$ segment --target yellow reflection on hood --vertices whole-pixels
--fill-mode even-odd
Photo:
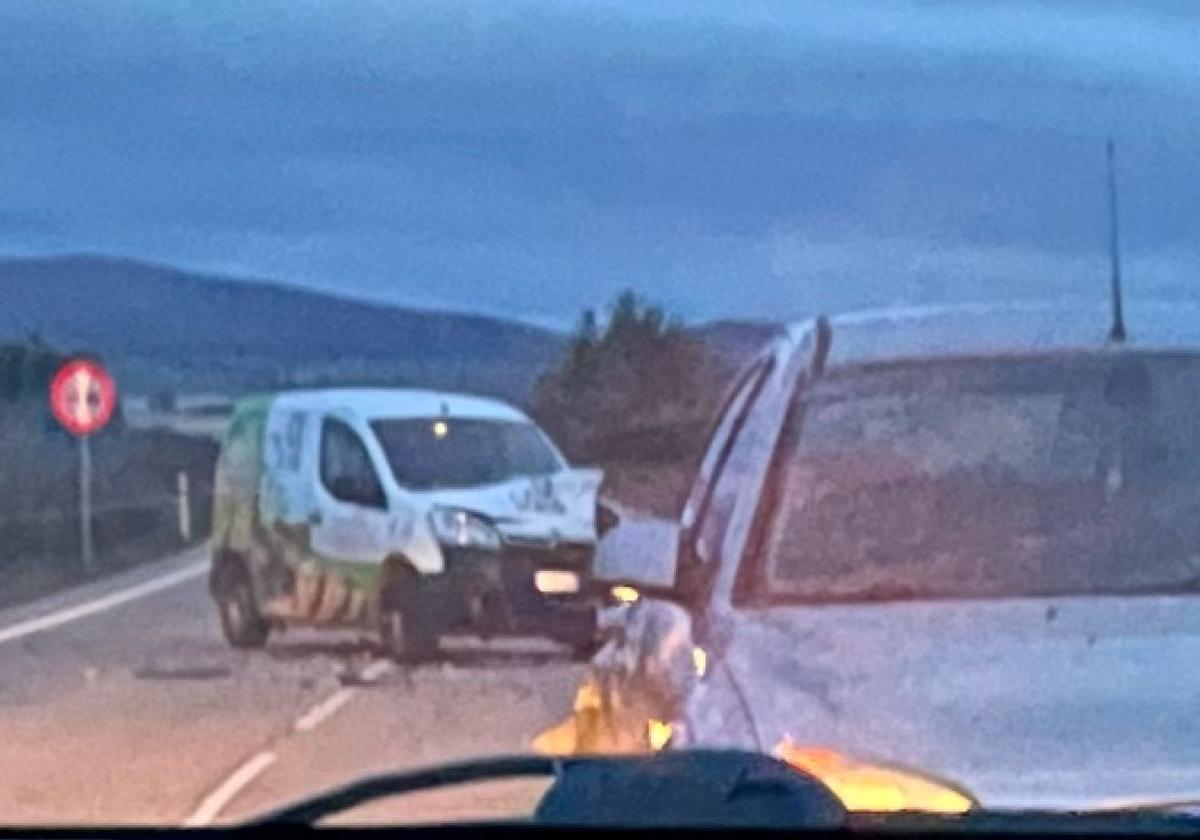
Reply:
[[[963,813],[975,807],[975,803],[969,795],[949,785],[919,774],[897,768],[857,762],[835,751],[820,747],[801,747],[786,738],[775,747],[775,754],[789,764],[819,779],[836,794],[848,811],[873,812],[915,811],[938,813]]]

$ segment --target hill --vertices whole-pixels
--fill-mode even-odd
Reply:
[[[499,318],[405,308],[354,300],[273,283],[240,281],[129,260],[87,256],[0,260],[0,341],[18,340],[34,332],[53,347],[98,352],[113,369],[125,393],[221,391],[233,393],[292,385],[379,383],[461,389],[523,401],[538,373],[553,361],[564,345],[564,337],[549,330]]]
[[[234,394],[277,387],[372,383],[466,390],[524,403],[538,374],[554,363],[566,344],[566,336],[540,327],[495,317],[401,307],[340,297],[276,283],[240,280],[126,259],[86,256],[0,259],[0,344],[22,342],[32,335],[59,350],[97,352],[113,370],[124,394],[166,392]],[[691,329],[733,369],[744,363],[780,329],[769,323],[727,320],[698,325]]]

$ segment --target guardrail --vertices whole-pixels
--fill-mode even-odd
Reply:
[[[157,557],[207,537],[211,519],[212,487],[192,481],[185,473],[179,473],[174,492],[154,493],[137,498],[105,501],[102,487],[97,488],[92,520],[96,572],[101,573],[131,566]],[[14,515],[0,515],[0,602],[13,601],[13,592],[30,589],[36,592],[87,576],[81,562],[79,509],[74,498],[62,505]]]

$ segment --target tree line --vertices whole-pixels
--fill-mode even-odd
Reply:
[[[558,364],[539,378],[532,396],[532,414],[564,450],[571,462],[604,466],[612,484],[655,481],[679,485],[702,452],[706,434],[732,374],[702,340],[658,306],[627,290],[613,300],[602,319],[593,308],[584,311]],[[670,500],[655,506],[669,511],[683,488],[672,486],[661,489]]]

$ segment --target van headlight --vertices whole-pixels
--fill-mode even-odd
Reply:
[[[437,506],[433,508],[428,517],[434,534],[442,545],[495,550],[501,547],[501,538],[498,531],[484,518],[476,514],[461,509]]]

